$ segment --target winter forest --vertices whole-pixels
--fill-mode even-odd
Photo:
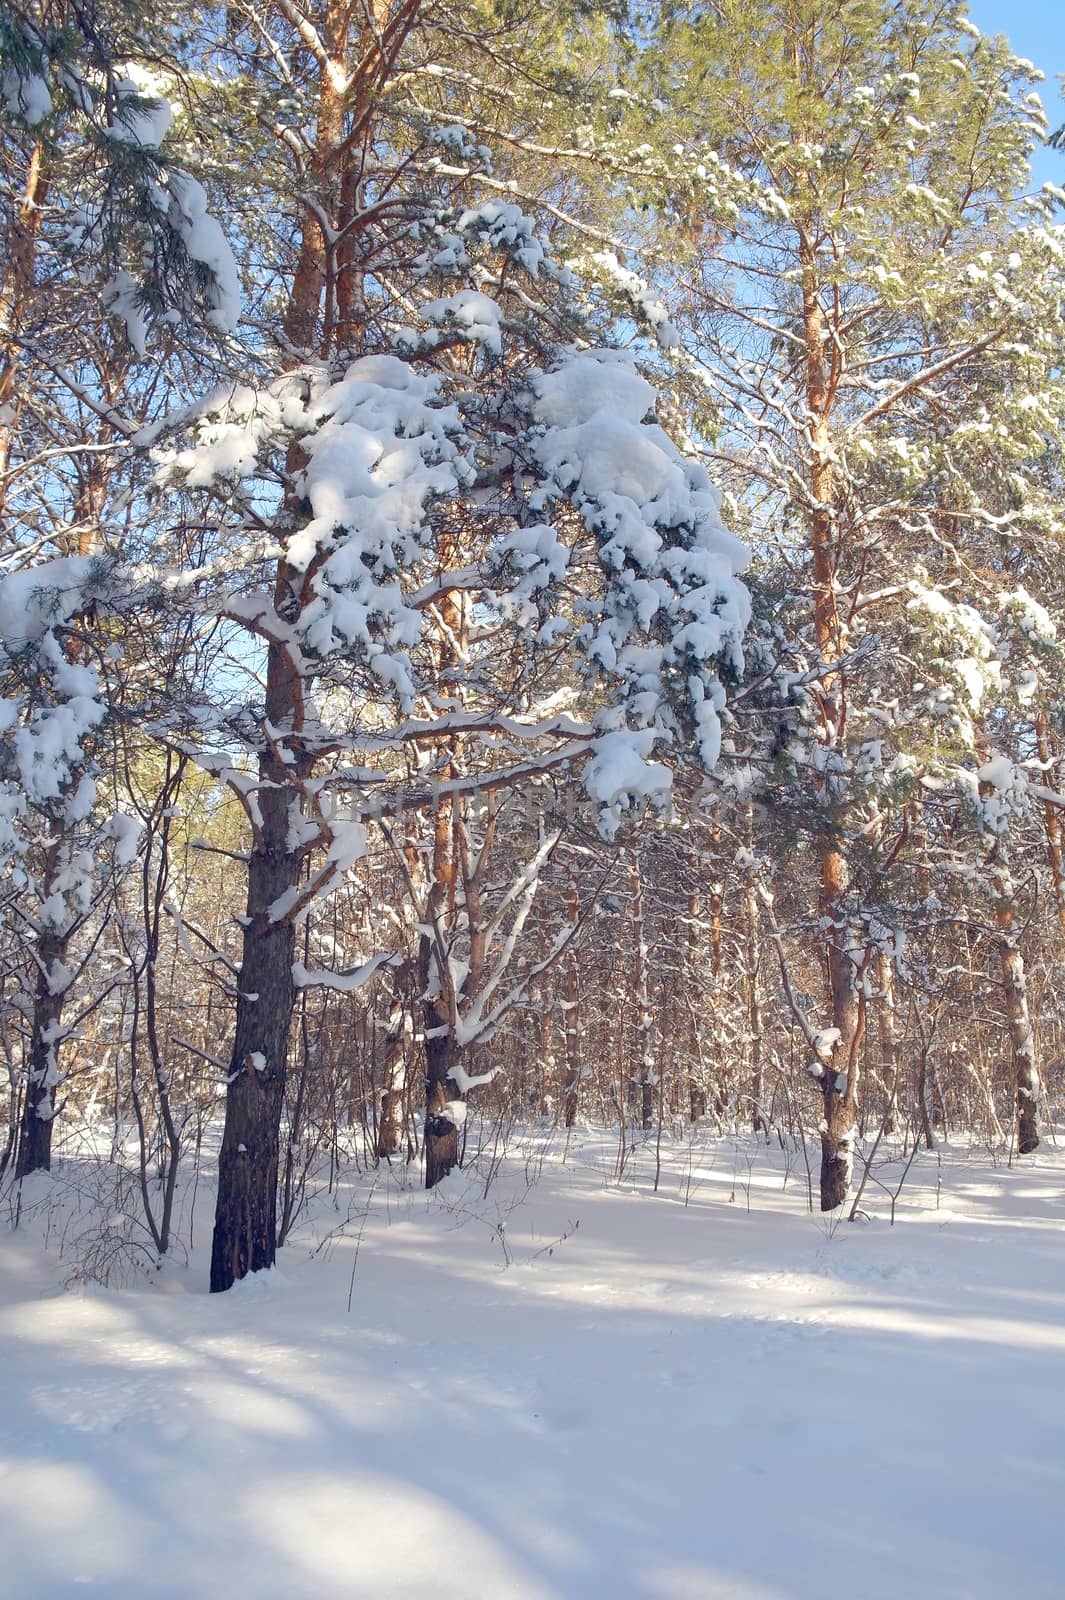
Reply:
[[[560,0],[4,1],[0,21],[0,1247],[0,1322],[10,1359],[0,1434],[0,1519],[18,1600],[114,1595],[524,1600],[808,1600],[850,1567],[860,1596],[1060,1596],[1065,1579],[1052,1539],[1061,1470],[1065,1156],[1065,172],[1036,67],[951,0]]]

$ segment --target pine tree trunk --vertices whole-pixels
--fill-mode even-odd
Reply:
[[[695,1124],[707,1113],[707,1099],[701,1042],[702,1014],[702,994],[705,987],[704,967],[700,960],[701,903],[699,891],[702,861],[698,852],[692,849],[687,858],[687,868],[690,880],[687,904],[687,930],[684,979],[688,993],[687,1006],[688,1022],[686,1044],[688,1055],[688,1111],[690,1123]]]
[[[456,1048],[452,1039],[446,1036],[426,1040],[426,1115],[424,1139],[425,1161],[425,1188],[431,1189],[451,1172],[459,1163],[459,1125],[448,1109],[452,1102],[460,1100],[459,1090],[450,1077],[451,1068],[455,1064]]]
[[[379,1158],[387,1158],[395,1154],[399,1147],[399,1122],[402,1105],[402,1088],[398,1089],[390,1087],[383,1091],[379,1120],[376,1153]]]
[[[284,861],[257,862],[253,856],[250,875],[249,914],[254,920],[246,933],[237,1010],[236,1040],[230,1067],[225,1125],[219,1159],[218,1193],[212,1251],[210,1291],[224,1291],[245,1274],[273,1266],[276,1252],[276,1206],[281,1116],[294,992],[292,968],[294,949],[293,930],[287,924],[271,924],[262,911],[252,911],[253,901],[268,904],[293,881]]]
[[[898,1073],[896,1023],[895,976],[894,962],[889,952],[879,951],[877,958],[877,985],[879,993],[878,1021],[880,1072],[887,1099],[884,1117],[885,1132],[894,1133],[898,1123]]]
[[[933,1071],[930,1057],[935,1030],[935,1020],[928,1024],[922,1016],[920,1009],[916,1007],[914,1017],[918,1051],[915,1070],[914,1103],[925,1148],[931,1151],[935,1146],[932,1111],[933,1097]]]
[[[1012,935],[1000,937],[998,951],[1012,1059],[1014,1081],[1017,1148],[1020,1154],[1031,1154],[1040,1144],[1038,1125],[1038,1099],[1040,1084],[1035,1055],[1033,1031],[1028,1007],[1026,974],[1023,958]]]
[[[224,1291],[248,1272],[273,1266],[276,1251],[279,1148],[290,1032],[295,1000],[293,970],[296,931],[286,916],[271,917],[270,908],[282,898],[293,898],[300,879],[302,855],[289,844],[290,808],[300,800],[292,779],[309,771],[298,737],[304,721],[304,688],[295,659],[279,646],[270,645],[267,658],[266,727],[283,732],[285,748],[267,748],[260,757],[257,799],[262,821],[254,826],[248,866],[248,896],[233,1053],[230,1067],[212,1253],[211,1291]],[[337,203],[342,183],[344,110],[337,69],[347,62],[351,12],[336,0],[326,0],[321,21],[328,58],[320,63],[314,151],[310,163],[310,184],[318,203],[304,217],[298,255],[282,327],[294,368],[305,352],[329,353],[335,333],[326,314],[318,341],[319,315],[328,276],[329,247],[317,213],[339,217]],[[305,576],[280,559],[274,587],[274,610],[288,623],[294,622],[308,596]],[[303,506],[296,491],[288,490],[279,524],[282,537],[302,520]],[[294,445],[286,463],[291,483],[307,463]]]
[[[933,1118],[930,1106],[931,1095],[929,1070],[926,1047],[922,1045],[917,1068],[916,1097],[916,1104],[920,1122],[922,1137],[925,1149],[931,1151],[936,1147],[933,1129]]]
[[[572,1129],[576,1121],[581,1073],[581,1059],[579,1021],[580,984],[576,952],[571,945],[566,955],[564,972],[566,1081],[564,1093],[563,1119],[566,1129]],[[571,924],[576,924],[579,914],[579,900],[576,886],[571,883],[568,894],[568,913]]]
[[[385,1065],[385,1087],[382,1094],[375,1155],[382,1159],[394,1155],[399,1147],[399,1126],[402,1113],[406,1072],[406,1041],[402,1018],[397,1027],[391,1028],[386,1036]]]
[[[849,883],[848,863],[840,843],[846,828],[846,800],[826,782],[823,791],[825,842],[822,847],[820,909],[831,928],[825,953],[832,1023],[838,1037],[821,1080],[824,1100],[820,1202],[822,1212],[836,1209],[846,1198],[852,1174],[854,1129],[857,1119],[861,1014],[845,906]],[[833,439],[830,423],[839,376],[838,353],[831,339],[820,295],[819,261],[809,235],[803,230],[798,241],[802,280],[809,483],[813,504],[809,520],[813,586],[813,630],[819,656],[827,666],[839,661],[846,647],[846,625],[839,612],[837,580],[839,557]],[[824,675],[818,690],[820,736],[825,752],[840,751],[845,744],[846,700],[844,677],[839,670]]]
[[[1048,860],[1059,929],[1065,934],[1065,860],[1063,856],[1060,808],[1051,800],[1046,800],[1042,806]],[[1037,751],[1043,770],[1043,784],[1056,792],[1053,775],[1056,758],[1052,751],[1047,715],[1041,711],[1034,720],[1037,744]]]
[[[747,986],[747,1014],[750,1057],[750,1080],[751,1126],[755,1134],[767,1131],[763,1102],[764,1096],[764,1077],[762,1051],[762,1022],[758,989],[759,944],[758,939],[757,897],[753,871],[753,857],[754,837],[753,808],[748,804],[745,815],[745,843],[752,860],[745,892],[745,978]]]
[[[38,942],[36,954],[39,963],[34,997],[28,1075],[22,1115],[15,1177],[22,1178],[35,1172],[50,1170],[53,1132],[56,1109],[55,1097],[59,1079],[57,1054],[64,999],[64,994],[51,992],[49,976],[61,967],[66,953],[67,940],[62,933],[45,933]],[[55,855],[53,846],[48,857]]]
[[[836,926],[827,946],[827,962],[833,1026],[839,1035],[821,1079],[824,1107],[821,1132],[820,1209],[826,1213],[844,1204],[851,1183],[858,1102],[860,1048],[864,1029],[864,1016],[854,957],[855,937],[842,919]],[[823,903],[838,904],[842,886],[835,874],[843,864],[834,852],[827,852],[828,864],[823,888],[837,891],[831,899],[827,891]]]
[[[424,1144],[426,1189],[431,1189],[459,1163],[459,1127],[446,1108],[461,1096],[450,1075],[457,1049],[451,1029],[451,1005],[458,999],[448,992],[453,979],[446,956],[436,950],[430,937],[423,935],[420,942],[419,977],[423,996],[428,996],[434,981],[438,997],[426,997],[423,1005],[426,1069]],[[453,800],[445,799],[438,804],[434,824],[433,876],[428,899],[428,914],[436,929],[455,915],[456,877],[453,828],[455,812]],[[450,762],[442,769],[446,778],[452,775]]]
[[[716,878],[709,886],[710,936],[710,969],[711,981],[707,1001],[708,1021],[711,1034],[711,1069],[714,1088],[714,1110],[720,1123],[727,1117],[729,1106],[729,1091],[728,1076],[721,1045],[722,1035],[719,1018],[721,1008],[720,979],[723,956],[722,931],[723,897],[723,883]],[[712,841],[716,846],[720,832],[716,827],[711,830]]]
[[[36,974],[26,1091],[24,1098],[15,1173],[19,1179],[37,1171],[50,1171],[59,1074],[57,1059],[65,991],[59,980],[64,967],[72,932],[71,925],[42,932],[35,949]],[[66,855],[59,825],[53,822],[53,835],[45,851],[42,902],[51,901],[60,879]]]
[[[44,146],[39,140],[32,148],[21,195],[13,208],[13,227],[4,242],[5,248],[0,254],[0,414],[0,514],[4,511],[7,492],[12,433],[11,413],[18,402],[18,381],[20,350],[18,335],[26,315],[34,286],[36,246],[42,220],[46,213],[49,185]],[[0,543],[7,541],[0,531]]]
[[[1002,841],[998,841],[992,866],[992,888],[996,904],[996,923],[999,930],[997,948],[1008,1034],[1010,1040],[1015,1104],[1017,1149],[1020,1154],[1029,1154],[1039,1147],[1038,1115],[1039,1077],[1035,1053],[1035,1044],[1028,1004],[1025,963],[1017,942],[1016,921],[1016,891]]]
[[[262,783],[258,793],[262,824],[256,827],[248,865],[248,900],[238,992],[235,1039],[230,1068],[219,1172],[210,1280],[211,1292],[225,1291],[248,1272],[272,1267],[276,1251],[276,1214],[280,1132],[291,1024],[295,1000],[294,976],[295,930],[288,917],[270,915],[278,901],[290,901],[299,882],[302,858],[289,845],[289,808],[295,796],[283,765],[271,751],[260,760]],[[279,701],[284,698],[284,662],[272,659],[268,685],[268,714],[273,727],[286,725]]]
[[[546,1113],[557,1086],[555,1041],[556,1037],[555,1019],[546,982],[540,989],[539,1000],[540,1041],[538,1082],[530,1093],[528,1105],[541,1116]],[[539,947],[540,959],[546,959],[550,948],[550,931],[546,917],[540,916],[539,921]],[[480,918],[478,905],[478,923]],[[471,921],[474,914],[471,909]]]
[[[633,990],[636,1006],[638,1073],[633,1080],[634,1099],[639,1099],[641,1129],[646,1132],[654,1128],[654,1093],[651,1036],[652,1019],[649,996],[643,886],[638,856],[634,856],[630,872],[633,900],[632,928],[634,957]]]

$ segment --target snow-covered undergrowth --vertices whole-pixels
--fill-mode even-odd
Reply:
[[[1065,1154],[1049,1148],[1011,1169],[970,1153],[925,1157],[911,1170],[891,1228],[882,1192],[867,1197],[871,1219],[832,1227],[808,1211],[804,1166],[760,1145],[680,1144],[667,1150],[656,1195],[653,1147],[637,1151],[618,1186],[610,1142],[589,1134],[506,1160],[488,1189],[474,1174],[456,1174],[429,1197],[389,1172],[356,1174],[333,1195],[319,1194],[282,1254],[281,1267],[211,1299],[205,1292],[212,1194],[200,1180],[190,1259],[131,1289],[70,1286],[72,1162],[59,1172],[51,1207],[46,1179],[28,1186],[21,1227],[1,1235],[0,1592],[24,1600],[66,1600],[81,1593],[177,1600],[232,1594],[263,1600],[599,1600],[811,1600],[829,1588],[867,1599],[978,1600],[1011,1592],[1042,1600],[1062,1594],[1061,1506],[1065,1461]]]

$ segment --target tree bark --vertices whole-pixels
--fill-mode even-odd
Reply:
[[[483,961],[482,928],[468,901],[470,885],[464,838],[460,841],[464,820],[460,801],[445,795],[437,801],[434,819],[432,870],[427,912],[433,935],[421,937],[420,976],[424,1001],[426,1077],[424,1152],[426,1189],[431,1189],[459,1163],[459,1127],[446,1108],[461,1096],[449,1078],[458,1051],[451,1024],[459,1006],[447,945],[448,932],[456,926],[460,864],[464,869],[463,884],[471,942],[468,980]],[[463,594],[450,589],[438,600],[439,622],[435,664],[438,680],[463,665],[468,639],[468,615]],[[437,770],[443,783],[456,776],[457,740],[446,739],[439,753]],[[454,535],[445,535],[441,555],[446,570],[458,550]],[[436,971],[435,997],[431,995],[433,967]]]
[[[65,992],[53,993],[49,977],[63,964],[68,938],[62,933],[45,933],[38,942],[35,953],[38,963],[31,1028],[30,1054],[15,1174],[20,1179],[38,1171],[50,1171],[54,1122],[57,1108],[55,1098],[59,1082],[57,1056]],[[54,878],[57,846],[53,844],[48,853]]]
[[[724,898],[724,883],[716,876],[709,885],[708,902],[710,917],[710,986],[706,998],[711,1037],[711,1067],[714,1090],[714,1109],[719,1122],[724,1121],[729,1111],[729,1077],[721,1041],[722,1035],[720,1020],[720,981],[723,957],[722,926]],[[711,831],[712,844],[716,847],[719,840],[719,831],[715,826]]]
[[[1012,1063],[1017,1149],[1020,1154],[1030,1154],[1039,1147],[1038,1114],[1039,1079],[1033,1030],[1028,1006],[1025,964],[1018,942],[1016,924],[1016,891],[1006,858],[1004,844],[998,841],[992,865],[992,889],[995,899],[996,924],[998,929],[997,952]]]
[[[999,955],[1012,1054],[1015,1095],[1017,1149],[1020,1154],[1030,1154],[1039,1147],[1038,1112],[1039,1077],[1035,1057],[1034,1037],[1028,1008],[1026,977],[1023,959],[1013,937],[1003,937],[999,942]]]
[[[424,1139],[425,1161],[425,1188],[431,1189],[452,1171],[459,1161],[459,1125],[448,1108],[452,1103],[461,1099],[458,1089],[449,1077],[456,1058],[456,1049],[453,1039],[445,1035],[426,1040],[426,1114]]]
[[[745,810],[745,843],[750,857],[745,894],[745,979],[747,986],[747,1012],[749,1047],[751,1119],[752,1132],[756,1134],[767,1131],[764,1109],[764,1078],[762,1048],[762,1022],[758,986],[759,944],[758,937],[757,894],[754,875],[754,827],[753,808],[749,803]]]
[[[634,1099],[638,1097],[641,1130],[648,1131],[654,1127],[654,1063],[651,1045],[652,1017],[649,994],[643,884],[638,855],[634,855],[630,871],[633,900],[632,926],[633,942],[633,991],[636,1004],[636,1016],[638,1071],[633,1080]]]
[[[248,896],[237,1004],[236,1029],[227,1093],[225,1125],[219,1159],[219,1175],[210,1278],[211,1293],[223,1291],[248,1272],[272,1267],[276,1252],[276,1210],[280,1131],[291,1023],[295,999],[293,971],[295,931],[289,919],[271,914],[271,908],[294,893],[300,877],[301,857],[288,846],[288,807],[293,794],[272,753],[261,761],[262,786],[259,790],[262,826],[257,828],[248,866]]]
[[[1045,837],[1059,931],[1065,934],[1065,861],[1063,857],[1061,819],[1059,807],[1048,799],[1042,805]],[[1053,770],[1056,763],[1056,753],[1052,752],[1048,719],[1045,712],[1040,711],[1034,719],[1038,754],[1043,771],[1042,782],[1048,788],[1055,789]]]
[[[303,853],[289,843],[291,807],[299,805],[298,782],[311,768],[299,739],[304,725],[304,686],[294,659],[282,645],[268,645],[264,725],[276,733],[259,758],[258,819],[254,819],[233,1054],[230,1066],[211,1263],[211,1291],[224,1291],[247,1272],[271,1267],[276,1254],[279,1147],[290,1031],[295,1001],[293,969],[295,930],[285,911],[299,884]],[[319,64],[317,119],[311,174],[316,201],[339,229],[348,219],[340,215],[345,136],[344,82],[352,21],[351,9],[337,0],[326,0],[321,21],[326,57]],[[290,369],[318,342],[323,357],[330,353],[331,251],[317,214],[308,207],[303,223],[297,263],[283,319]],[[292,623],[309,598],[309,573],[295,573],[282,556],[275,576],[274,605],[279,618]],[[300,525],[304,510],[295,491],[287,492],[278,525],[282,539]],[[288,464],[290,482],[305,463],[294,446]],[[326,304],[322,340],[316,340],[324,294]],[[382,56],[372,49],[368,57],[379,70]]]
[[[378,1158],[387,1158],[396,1153],[399,1147],[399,1131],[405,1093],[408,1034],[406,1012],[400,1009],[390,1022],[385,1037],[384,1082],[377,1133],[376,1154]]]
[[[898,1064],[894,960],[889,952],[881,950],[877,956],[877,985],[879,996],[878,1016],[879,1056],[881,1079],[887,1099],[884,1116],[884,1131],[892,1134],[898,1125]]]
[[[864,1028],[864,1012],[853,953],[852,933],[843,926],[828,943],[827,960],[832,1006],[833,1026],[839,1035],[821,1079],[824,1107],[821,1135],[820,1208],[824,1213],[843,1205],[849,1191],[853,1168],[854,1131],[857,1119],[860,1050]]]
[[[31,151],[22,193],[13,208],[12,228],[5,242],[6,265],[0,270],[0,414],[4,419],[0,424],[0,514],[4,510],[8,484],[12,431],[8,410],[18,403],[19,348],[17,338],[34,285],[36,244],[48,196],[49,185],[43,146],[38,140]]]
[[[580,985],[576,952],[572,945],[566,954],[564,971],[566,1080],[563,1101],[563,1119],[566,1129],[572,1129],[575,1125],[578,1108],[581,1073],[581,1059],[579,1019]],[[576,884],[571,882],[568,892],[568,915],[572,926],[577,923],[579,916],[579,898]]]
[[[1010,866],[1007,841],[1001,836],[996,839],[990,859],[990,886],[997,930],[996,951],[1003,992],[1003,1003],[1010,1044],[1017,1147],[1020,1154],[1032,1153],[1039,1146],[1038,1117],[1039,1078],[1033,1029],[1028,1006],[1027,980],[1023,955],[1019,946],[1017,892]]]
[[[845,907],[850,876],[842,844],[846,821],[846,802],[827,775],[823,782],[824,840],[821,857],[820,910],[830,929],[824,956],[835,1043],[821,1079],[824,1103],[821,1139],[820,1205],[824,1212],[842,1205],[850,1186],[858,1099],[861,1014],[853,954],[855,942]],[[837,663],[845,650],[846,627],[839,611],[836,581],[839,563],[834,458],[830,421],[839,377],[838,344],[831,339],[820,296],[817,253],[805,229],[800,229],[799,252],[802,276],[802,317],[805,349],[809,488],[811,493],[810,536],[813,583],[813,631],[818,654],[825,664]],[[845,742],[846,704],[844,677],[839,670],[823,676],[818,694],[821,739],[826,752],[842,751]]]

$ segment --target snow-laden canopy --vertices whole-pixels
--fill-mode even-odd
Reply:
[[[159,480],[193,489],[252,490],[294,460],[287,491],[303,510],[284,543],[284,564],[300,600],[293,614],[279,615],[262,591],[255,595],[255,627],[299,654],[299,668],[309,679],[342,654],[360,661],[402,717],[427,689],[421,650],[431,592],[466,592],[485,615],[504,616],[532,654],[568,635],[572,662],[585,686],[581,714],[570,720],[585,739],[587,787],[611,833],[626,803],[664,799],[670,772],[656,755],[692,748],[701,764],[711,767],[719,754],[722,676],[739,673],[750,600],[739,577],[748,553],[721,525],[719,496],[700,465],[685,458],[655,419],[655,390],[625,351],[560,349],[548,366],[527,371],[516,407],[512,385],[495,393],[483,379],[476,410],[468,404],[469,380],[390,353],[364,356],[335,376],[323,366],[305,365],[258,391],[245,386],[213,394],[191,418],[191,442],[159,452]],[[471,341],[495,344],[504,318],[486,294],[454,299]],[[217,604],[234,617],[241,610],[229,591]],[[444,301],[428,302],[425,320],[438,323]]]

